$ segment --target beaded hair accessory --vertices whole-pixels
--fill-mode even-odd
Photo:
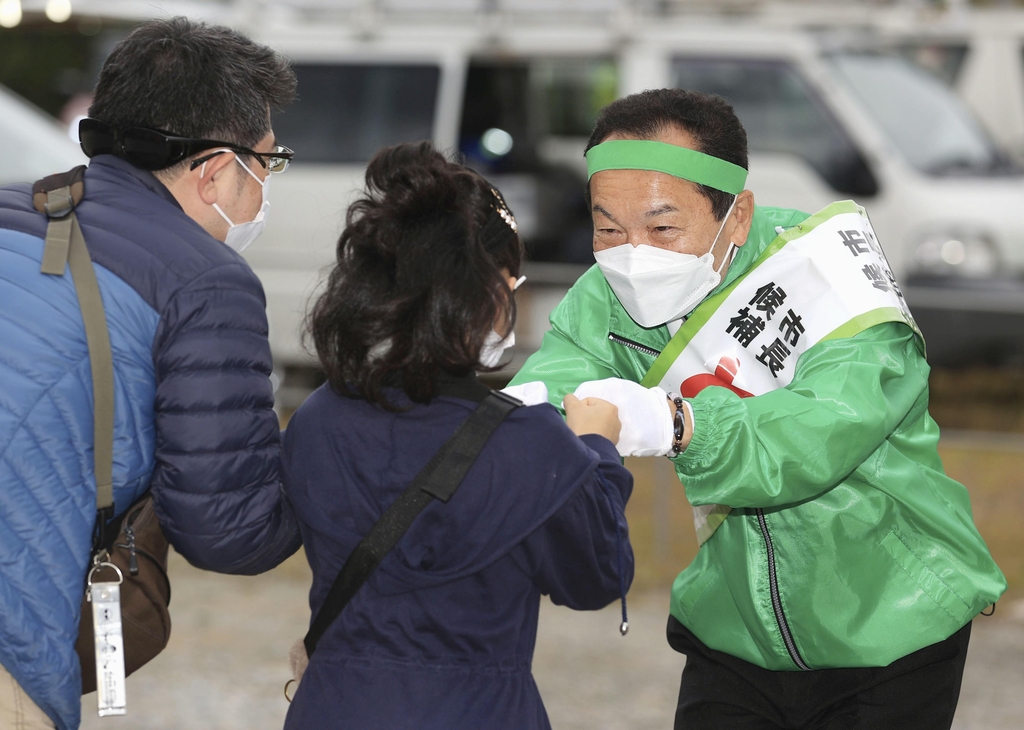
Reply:
[[[508,207],[500,193],[492,186],[491,190],[496,202],[493,207],[501,218],[511,229],[514,233],[518,233],[518,227],[514,217]]]

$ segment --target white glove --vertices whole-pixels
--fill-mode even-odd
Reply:
[[[592,397],[608,401],[617,406],[621,429],[617,449],[620,456],[664,456],[671,451],[673,440],[673,420],[666,392],[659,387],[647,388],[632,381],[616,378],[585,382],[578,387],[574,394],[581,399]]]
[[[527,406],[531,406],[548,402],[548,390],[546,384],[542,381],[534,381],[504,388],[502,392],[520,400]]]

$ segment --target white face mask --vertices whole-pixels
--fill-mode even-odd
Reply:
[[[262,202],[261,207],[252,221],[239,224],[233,222],[216,203],[211,204],[218,213],[230,226],[224,243],[234,250],[240,253],[252,244],[262,233],[265,225],[266,216],[270,206],[268,195],[270,176],[262,180],[247,166],[236,155],[235,160],[262,188]],[[201,170],[201,177],[205,172],[205,161]]]
[[[510,331],[508,335],[504,338],[496,331],[492,329],[485,339],[481,349],[479,361],[482,366],[487,367],[496,367],[499,363],[505,350],[515,345],[515,338],[514,331]],[[513,291],[517,289],[527,278],[522,275],[516,282],[513,287]]]
[[[721,281],[721,272],[735,245],[731,243],[718,269],[714,268],[713,250],[737,202],[735,197],[707,253],[699,257],[647,245],[634,246],[628,243],[595,252],[595,259],[613,291],[632,319],[645,328],[656,327],[689,314]]]
[[[480,364],[485,367],[494,367],[498,365],[505,350],[515,344],[515,337],[514,332],[510,332],[508,336],[504,339],[493,329],[487,336],[483,344],[480,355]]]

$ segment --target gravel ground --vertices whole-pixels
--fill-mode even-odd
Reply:
[[[281,690],[289,674],[286,651],[304,632],[308,619],[306,599],[310,576],[299,555],[274,572],[253,579],[200,572],[172,554],[171,571],[174,592],[171,606],[174,628],[169,648],[128,680],[128,716],[98,719],[94,694],[83,699],[83,730],[182,730],[273,730],[281,727],[288,707]],[[620,638],[618,604],[595,613],[577,613],[543,603],[534,669],[554,730],[666,730],[671,727],[676,693],[684,658],[671,650],[663,640],[667,611],[667,590],[630,595],[630,632]],[[975,623],[955,730],[1020,730],[1024,723],[1024,602],[1001,606],[996,617]]]

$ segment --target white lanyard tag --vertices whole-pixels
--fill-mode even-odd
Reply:
[[[90,574],[88,590],[93,613],[98,706],[99,717],[126,714],[126,685],[124,659],[124,647],[120,601],[120,585],[123,579],[119,569],[110,563],[97,562]],[[92,575],[105,566],[111,568],[118,573],[118,582],[92,582]]]

